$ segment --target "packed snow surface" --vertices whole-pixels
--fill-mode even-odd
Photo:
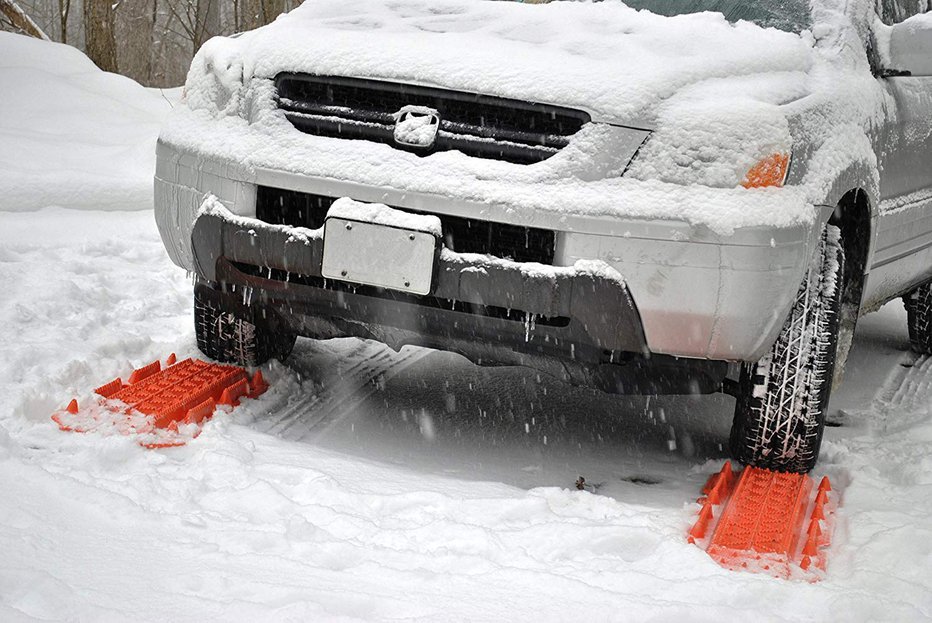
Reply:
[[[725,571],[683,537],[698,508],[693,502],[702,483],[723,459],[732,401],[721,397],[632,399],[564,386],[524,369],[480,369],[453,355],[408,348],[397,354],[378,344],[349,340],[321,343],[301,339],[289,364],[265,367],[271,390],[228,416],[218,414],[197,439],[184,448],[148,452],[129,437],[62,433],[48,417],[74,396],[87,405],[94,386],[174,351],[181,357],[197,355],[191,325],[191,284],[166,258],[149,212],[100,212],[49,209],[30,213],[0,213],[0,321],[7,334],[0,363],[0,579],[0,620],[390,620],[552,621],[566,620],[727,620],[920,621],[932,615],[932,407],[932,359],[910,356],[899,302],[863,319],[847,380],[835,403],[817,476],[829,475],[842,499],[826,580],[813,585]],[[579,474],[593,487],[583,492],[572,487]]]
[[[263,368],[272,389],[228,415],[217,415],[187,447],[157,451],[142,450],[130,436],[62,433],[48,417],[74,396],[87,405],[93,387],[169,353],[195,357],[190,280],[166,258],[151,213],[50,208],[29,212],[0,210],[0,326],[4,328],[0,380],[0,620],[487,621],[643,620],[666,621],[922,621],[932,617],[932,360],[909,354],[903,309],[897,302],[861,320],[844,387],[835,396],[817,477],[829,475],[842,502],[826,580],[813,585],[725,571],[683,537],[698,508],[693,502],[705,478],[722,464],[732,402],[724,397],[622,398],[562,385],[525,369],[480,369],[451,354],[407,348],[398,353],[360,340],[299,341],[290,362]],[[104,184],[76,190],[45,165],[72,143],[34,140],[35,149],[16,166],[48,174],[38,192],[68,188],[76,208],[114,199]],[[148,147],[113,151],[112,167],[151,168]],[[28,101],[14,112],[36,136],[42,131]],[[105,126],[112,109],[88,108],[84,122]],[[42,117],[68,115],[66,101],[60,111],[45,109]],[[590,486],[582,492],[572,486],[581,474]]]

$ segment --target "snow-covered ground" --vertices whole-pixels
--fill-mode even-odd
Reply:
[[[358,620],[519,621],[614,620],[701,621],[746,620],[916,621],[932,618],[932,360],[908,354],[902,305],[894,302],[861,322],[845,386],[835,397],[818,476],[829,474],[843,499],[827,577],[817,585],[728,572],[684,539],[704,477],[721,465],[732,403],[727,397],[623,398],[561,385],[520,369],[481,369],[453,355],[409,348],[396,353],[376,344],[349,339],[323,344],[301,339],[290,362],[266,369],[273,388],[260,399],[209,423],[198,440],[183,448],[148,452],[126,437],[61,433],[48,416],[74,396],[87,401],[92,387],[170,352],[194,356],[190,281],[166,258],[150,211],[98,211],[78,208],[137,208],[148,191],[153,132],[166,108],[159,95],[88,70],[69,97],[53,98],[59,81],[35,73],[79,58],[69,50],[0,33],[0,208],[0,370],[0,620]],[[37,75],[33,91],[50,90],[40,112],[13,87],[22,75]],[[104,165],[121,170],[119,195],[102,177],[82,186],[83,174]],[[84,122],[80,133],[48,138],[33,113],[62,126]],[[576,491],[572,484],[582,474],[595,491]],[[125,120],[134,101],[138,124]],[[126,122],[122,132],[99,132]]]

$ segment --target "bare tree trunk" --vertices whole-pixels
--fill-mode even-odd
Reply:
[[[68,21],[71,5],[71,0],[58,0],[58,11],[60,23],[60,41],[67,44]]]
[[[100,69],[110,72],[118,72],[114,31],[114,10],[110,0],[84,0],[85,47],[87,55]]]
[[[249,30],[263,26],[272,22],[279,15],[285,11],[287,7],[286,0],[240,0],[239,5],[240,6],[241,20],[240,26],[242,30]]]
[[[0,13],[11,23],[14,28],[23,33],[34,37],[48,41],[50,39],[18,5],[14,0],[0,0]]]
[[[285,0],[261,0],[263,7],[263,25],[268,24],[275,20],[277,16],[284,12],[286,9],[286,4]]]
[[[161,37],[157,37],[155,29],[158,15],[158,0],[151,0],[150,4],[151,8],[149,27],[149,34],[150,52],[147,56],[146,75],[146,84],[150,84],[154,76],[154,67],[161,52]]]
[[[262,20],[264,15],[262,0],[241,0],[241,29],[245,31],[254,29],[264,25]]]
[[[216,35],[220,34],[220,0],[197,0],[196,13],[192,42],[193,46],[193,53],[196,53],[206,40]]]
[[[152,58],[155,50],[154,41],[153,0],[120,0],[115,10],[115,29],[116,51],[120,73],[148,86],[151,70]]]

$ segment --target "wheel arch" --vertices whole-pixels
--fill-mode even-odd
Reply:
[[[874,229],[874,215],[869,194],[862,188],[853,188],[840,197],[827,223],[840,227],[842,238],[842,244],[845,255],[845,266],[843,304],[848,310],[856,313],[860,310],[867,274],[869,270],[869,259],[872,248]]]
[[[869,259],[872,252],[875,217],[870,196],[863,188],[855,188],[843,194],[838,201],[828,220],[829,224],[837,226],[841,231],[841,239],[844,256],[844,267],[838,328],[839,332],[834,370],[834,384],[838,385],[842,382],[857,323],[861,313],[869,269]]]

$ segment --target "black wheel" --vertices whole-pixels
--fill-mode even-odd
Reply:
[[[838,338],[844,259],[839,228],[830,225],[824,230],[819,250],[799,290],[789,317],[771,351],[758,362],[745,364],[742,369],[731,436],[731,451],[735,458],[746,464],[781,471],[803,473],[810,471],[816,463],[823,434],[825,413],[830,397]]]
[[[925,284],[915,289],[902,298],[907,312],[907,320],[911,349],[915,352],[921,354],[932,354],[932,284]]]
[[[271,331],[266,328],[238,318],[222,309],[215,301],[201,293],[195,287],[194,306],[194,314],[196,337],[199,350],[207,356],[218,361],[244,366],[258,366],[273,358],[284,360],[291,352],[296,341],[296,335],[292,333]]]

